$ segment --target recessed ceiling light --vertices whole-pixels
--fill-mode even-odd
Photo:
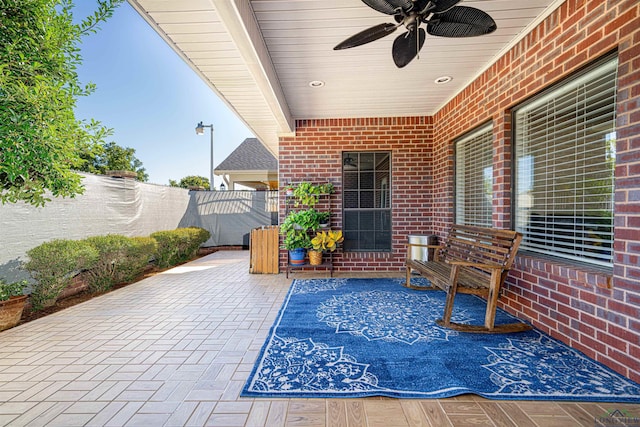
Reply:
[[[324,86],[326,84],[322,81],[318,80],[314,80],[314,81],[309,82],[309,86],[313,88],[319,88]]]
[[[434,82],[437,84],[444,84],[448,83],[454,79],[450,76],[441,76],[437,78],[436,78]]]

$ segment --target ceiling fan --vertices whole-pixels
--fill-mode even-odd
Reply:
[[[449,37],[453,38],[478,36],[492,33],[498,27],[492,17],[483,11],[473,7],[455,6],[462,0],[361,0],[368,6],[379,12],[389,15],[393,15],[396,23],[382,23],[364,30],[348,38],[336,46],[333,50],[341,50],[359,46],[377,40],[390,34],[402,25],[407,29],[405,33],[396,38],[393,44],[392,52],[393,60],[398,68],[402,68],[408,64],[417,56],[425,41],[426,33],[434,36]],[[426,31],[419,26],[426,22]]]

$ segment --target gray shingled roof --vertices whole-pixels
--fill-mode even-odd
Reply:
[[[225,159],[214,169],[217,171],[236,171],[259,170],[266,170],[277,171],[277,159],[264,146],[257,138],[247,138]]]

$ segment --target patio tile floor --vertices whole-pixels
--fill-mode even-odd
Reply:
[[[400,400],[385,398],[349,399],[247,399],[238,396],[291,283],[284,275],[250,275],[248,251],[220,251],[60,312],[0,333],[0,426],[202,426],[458,426],[473,425],[498,426],[595,426],[597,418],[616,408],[640,417],[640,404],[492,401],[470,395],[438,400]],[[296,273],[292,277],[326,277],[326,273]],[[351,274],[350,278],[372,276]],[[402,275],[376,274],[375,277]]]

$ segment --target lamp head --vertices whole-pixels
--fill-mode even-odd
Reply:
[[[220,186],[220,191],[225,191],[226,189],[226,187],[224,183],[221,183]]]
[[[202,121],[200,121],[197,125],[195,129],[197,135],[200,135],[204,134],[204,126]]]

